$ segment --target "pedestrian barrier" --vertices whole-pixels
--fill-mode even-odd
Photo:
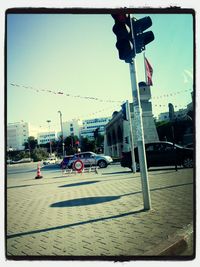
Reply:
[[[71,169],[67,167],[66,169],[62,169],[62,173],[63,175],[68,174],[73,174],[82,173],[80,174],[84,173],[95,172],[96,174],[98,173],[96,164],[94,167],[92,164],[91,165],[89,161],[85,161],[86,165],[90,167],[85,167],[85,166],[82,160],[78,159],[73,163],[73,164]]]

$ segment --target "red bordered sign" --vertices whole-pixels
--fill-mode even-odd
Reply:
[[[76,160],[73,164],[73,169],[74,169],[79,172],[81,172],[83,169],[84,165],[82,161],[80,160]]]

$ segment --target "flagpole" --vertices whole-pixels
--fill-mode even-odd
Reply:
[[[145,79],[146,85],[148,83],[147,76],[146,66],[145,61],[145,52],[143,52],[144,65],[145,75]]]

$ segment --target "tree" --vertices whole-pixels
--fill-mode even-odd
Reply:
[[[47,149],[43,148],[36,148],[32,151],[31,156],[31,158],[35,161],[40,161],[48,157],[48,154]]]
[[[38,144],[37,139],[36,141],[35,137],[31,136],[29,136],[27,140],[28,141],[24,143],[25,149],[29,149],[30,151],[36,148]]]
[[[79,140],[77,136],[75,135],[69,135],[71,136],[67,136],[64,141],[66,152],[67,155],[69,155],[73,154],[77,152],[77,147],[75,143]]]
[[[84,136],[81,140],[81,151],[83,152],[90,151],[94,152],[95,150],[95,140],[89,140],[86,136],[84,139]]]

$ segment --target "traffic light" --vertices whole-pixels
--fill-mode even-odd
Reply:
[[[128,120],[126,110],[126,101],[125,103],[121,105],[122,109],[122,116],[123,120]]]
[[[99,132],[99,128],[96,128],[93,133],[94,133],[94,138],[96,139],[98,136]]]
[[[154,40],[154,35],[152,31],[149,31],[145,32],[145,30],[152,26],[152,21],[150,17],[148,16],[138,20],[134,19],[132,19],[132,26],[134,38],[135,48],[136,53],[140,53],[144,50],[146,45]]]
[[[129,139],[127,135],[124,140],[126,144],[129,144]]]
[[[125,60],[126,63],[130,63],[135,55],[132,36],[131,25],[130,15],[126,14],[112,14],[112,16],[115,21],[115,23],[113,27],[113,31],[115,34],[117,39],[116,46],[118,50],[119,54],[119,58],[122,60]]]

